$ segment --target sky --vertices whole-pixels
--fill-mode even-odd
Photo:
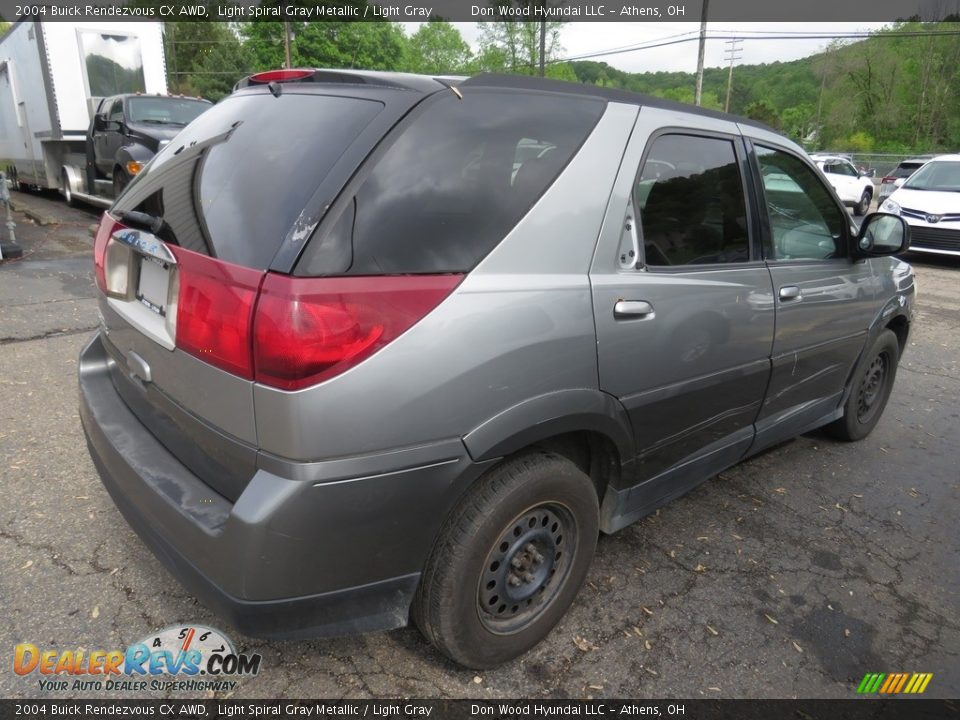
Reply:
[[[623,53],[596,58],[624,71],[634,72],[678,71],[696,72],[699,22],[674,23],[588,22],[572,22],[561,29],[561,42],[566,57],[664,39],[679,40],[689,36],[690,41],[658,48]],[[885,23],[802,23],[798,22],[728,23],[708,23],[708,33],[739,33],[744,40],[740,45],[742,58],[736,64],[754,64],[793,60],[817,53],[828,45],[829,39],[750,40],[750,35],[772,32],[803,33],[844,33],[882,28]],[[705,52],[705,67],[726,66],[724,39],[707,40]],[[453,23],[473,49],[477,50],[478,32],[476,23]],[[408,34],[415,32],[420,23],[404,23]]]

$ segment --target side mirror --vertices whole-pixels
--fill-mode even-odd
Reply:
[[[94,118],[94,129],[98,131],[102,131],[105,129],[107,121],[106,120],[106,116],[98,114]]]
[[[910,244],[910,227],[902,217],[887,213],[873,213],[865,218],[861,225],[856,240],[856,255],[863,257],[895,255],[906,251]]]

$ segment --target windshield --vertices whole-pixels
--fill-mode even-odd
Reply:
[[[960,192],[960,161],[931,161],[915,172],[904,185],[903,187],[916,190],[946,191]]]
[[[149,123],[185,126],[206,110],[213,106],[209,102],[179,98],[159,97],[137,97],[128,99],[128,121],[134,123]]]

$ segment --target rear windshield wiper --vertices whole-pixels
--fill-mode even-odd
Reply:
[[[144,229],[148,230],[155,235],[161,232],[166,224],[163,218],[137,211],[121,211],[117,213],[118,219],[127,224]]]

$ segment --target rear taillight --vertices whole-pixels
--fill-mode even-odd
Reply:
[[[95,276],[98,288],[104,293],[108,292],[106,272],[107,262],[107,250],[112,234],[124,226],[108,213],[104,212],[101,218],[94,240],[94,254]]]
[[[434,309],[461,282],[462,274],[319,278],[299,278],[246,268],[176,246],[167,246],[177,261],[171,269],[165,320],[167,333],[178,349],[235,375],[289,391],[313,385],[347,370],[394,340]],[[111,248],[116,245],[127,253],[130,249],[110,236],[123,226],[105,213],[95,240],[95,261],[98,286],[107,293],[112,281],[110,268]]]
[[[252,317],[259,287],[264,276],[263,272],[228,263],[179,247],[169,247],[177,260],[177,279],[179,286],[177,294],[175,336],[177,347],[215,366],[248,379],[253,379],[251,341]]]
[[[447,275],[305,278],[268,274],[262,286],[255,316],[253,351],[256,381],[290,391],[315,384],[347,370],[397,338],[437,306],[461,281],[463,275]]]
[[[881,179],[881,184],[888,184],[892,183],[897,179],[893,176],[886,176]]]

